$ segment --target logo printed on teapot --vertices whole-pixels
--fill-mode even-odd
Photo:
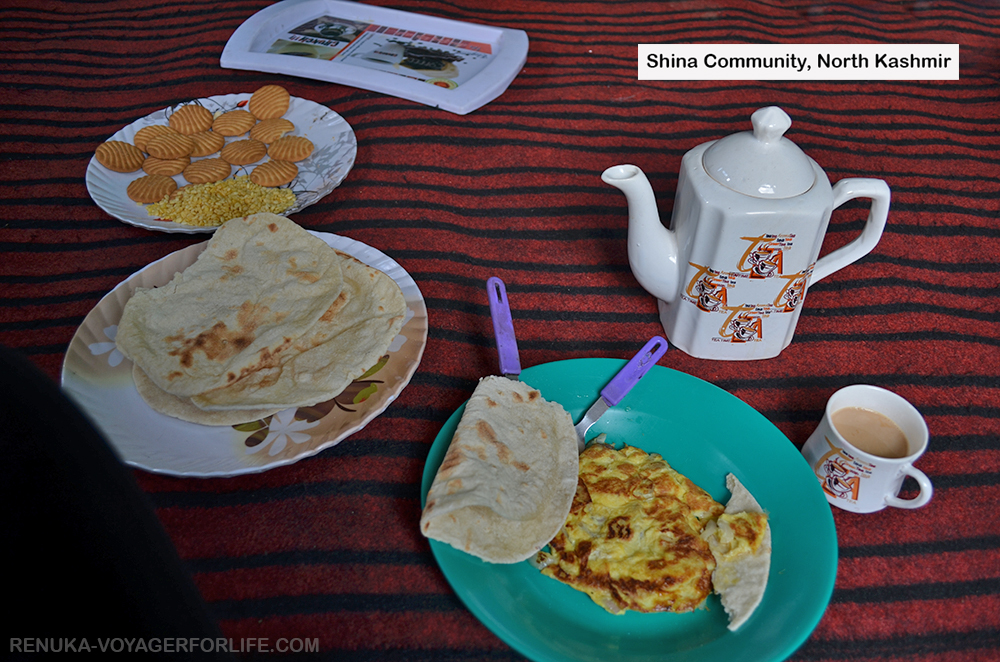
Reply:
[[[791,247],[795,234],[777,235],[765,234],[757,237],[741,237],[741,240],[750,241],[751,245],[747,249],[737,265],[737,272],[748,274],[750,279],[763,279],[782,275],[783,257],[783,251]]]
[[[719,269],[691,262],[687,285],[681,296],[682,301],[694,304],[700,312],[724,314],[716,335],[711,338],[712,342],[739,343],[760,342],[764,340],[764,320],[773,314],[793,313],[801,306],[815,263],[800,272],[789,274],[784,273],[784,253],[793,247],[795,234],[766,234],[740,238],[750,244],[731,269]],[[762,286],[768,282],[783,283],[777,290],[769,286],[763,290],[749,283],[758,283]],[[746,301],[748,291],[756,301]],[[751,287],[740,290],[741,283]],[[768,301],[759,301],[765,295]],[[740,304],[732,303],[743,299]]]
[[[785,285],[774,300],[772,305],[780,312],[793,312],[803,301],[808,280],[812,273],[814,265],[810,265],[809,267],[801,272],[793,274],[778,276],[787,281]]]
[[[719,330],[720,341],[727,341],[735,343],[758,342],[763,339],[763,319],[770,315],[769,307],[744,305],[736,307],[727,307],[731,312]]]
[[[696,270],[689,282],[685,292],[685,299],[694,303],[700,309],[706,312],[717,312],[728,306],[728,290],[736,285],[736,277],[732,274],[719,272],[705,266],[689,263]]]

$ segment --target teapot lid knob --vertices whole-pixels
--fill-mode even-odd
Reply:
[[[770,106],[756,110],[751,116],[754,136],[759,140],[766,143],[779,140],[791,125],[791,119],[787,113],[777,106]]]
[[[783,135],[791,126],[791,119],[785,111],[775,106],[757,109],[751,116],[753,131],[744,131],[721,138],[709,146],[702,155],[703,168],[719,184],[739,193],[756,198],[781,199],[798,196],[811,189],[816,179],[812,161],[800,148]]]

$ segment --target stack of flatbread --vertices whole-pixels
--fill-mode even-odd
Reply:
[[[579,463],[576,433],[569,415],[560,404],[546,401],[537,390],[521,382],[491,375],[481,380],[469,401],[427,496],[420,523],[422,534],[492,563],[515,563],[529,558],[550,541],[565,523],[576,491]]]
[[[333,248],[285,217],[264,213],[230,220],[218,229],[197,261],[160,288],[138,289],[124,307],[116,338],[118,349],[134,363],[133,376],[139,393],[153,408],[168,415],[204,425],[231,425],[262,418],[287,408],[308,406],[332,399],[380,359],[402,327],[406,306],[401,290],[390,277]]]

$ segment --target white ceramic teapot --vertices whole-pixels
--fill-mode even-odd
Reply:
[[[757,110],[750,119],[754,129],[698,145],[683,156],[669,231],[660,221],[653,192],[643,172],[634,165],[614,165],[602,174],[603,181],[624,191],[629,208],[628,251],[630,266],[639,283],[659,300],[660,319],[671,344],[699,358],[741,360],[776,357],[791,341],[808,286],[868,254],[880,240],[887,218],[891,193],[885,181],[874,179],[845,179],[832,186],[823,170],[795,144],[782,136],[792,123],[785,111],[773,106]],[[833,209],[854,198],[872,198],[872,207],[860,237],[817,260]]]

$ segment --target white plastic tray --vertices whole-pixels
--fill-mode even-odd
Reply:
[[[221,67],[252,70],[310,78],[352,86],[404,98],[459,114],[467,114],[500,96],[525,64],[529,39],[524,31],[468,23],[341,0],[284,0],[254,14],[235,31],[222,52]]]

